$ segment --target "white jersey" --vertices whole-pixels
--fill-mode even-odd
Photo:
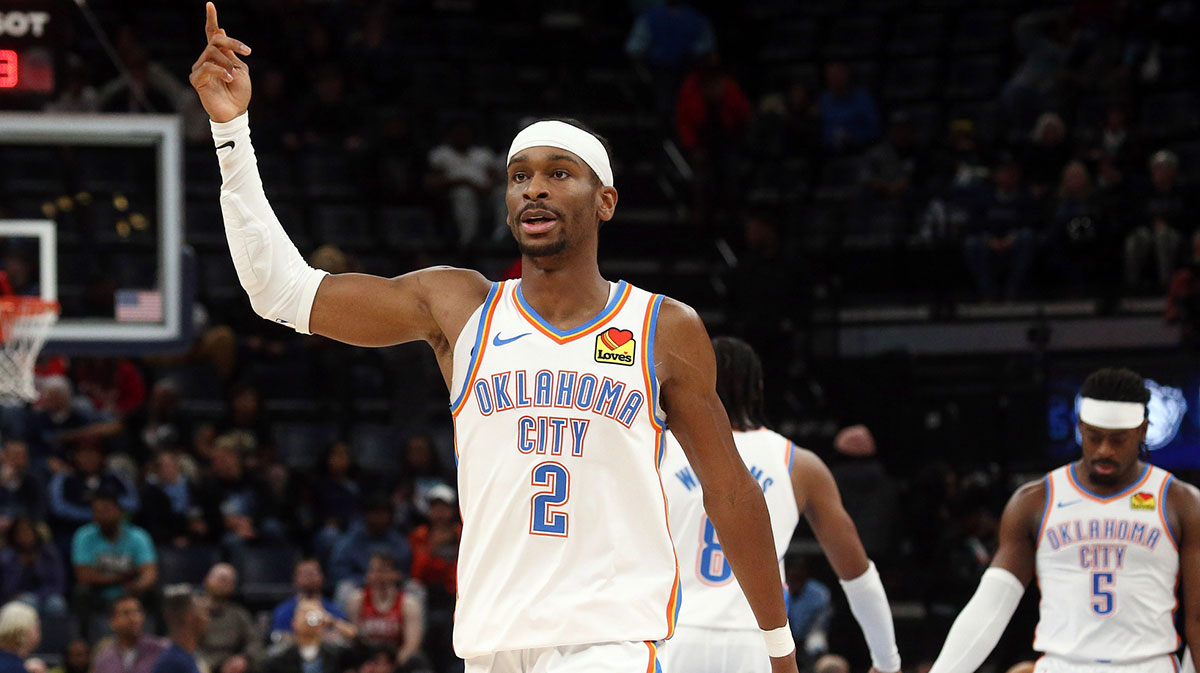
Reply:
[[[678,624],[705,628],[759,631],[758,624],[723,552],[714,528],[705,513],[700,485],[677,440],[668,433],[667,448],[661,470],[668,500],[671,529],[681,567],[681,582],[686,599],[680,613]],[[783,436],[765,428],[746,432],[734,432],[734,442],[745,464],[763,491],[770,517],[776,551],[781,562],[800,518],[790,476],[793,444]]]
[[[612,284],[609,304],[597,316],[571,331],[558,330],[540,317],[521,295],[519,280],[494,284],[483,305],[472,314],[453,350],[452,390],[460,505],[464,523],[458,565],[459,594],[453,637],[456,654],[465,659],[502,651],[624,641],[658,641],[672,635],[679,599],[677,566],[667,524],[665,501],[658,470],[665,433],[654,366],[655,327],[662,298],[621,282]]]
[[[1046,502],[1036,546],[1036,573],[1042,596],[1034,650],[1073,660],[1121,663],[1146,659],[1177,651],[1180,641],[1174,626],[1179,559],[1176,538],[1164,516],[1165,496],[1173,475],[1149,464],[1134,485],[1106,498],[1087,491],[1074,476],[1073,464],[1061,467],[1046,476]]]

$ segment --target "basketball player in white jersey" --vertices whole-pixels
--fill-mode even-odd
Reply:
[[[901,666],[890,608],[880,577],[867,556],[828,468],[816,455],[765,427],[763,408],[763,379],[761,362],[750,345],[736,338],[723,337],[712,340],[717,362],[717,392],[730,419],[738,452],[763,492],[770,515],[778,558],[782,561],[801,513],[807,518],[842,585],[870,649],[874,669],[879,673],[897,673]],[[769,670],[769,660],[752,613],[724,557],[723,547],[703,509],[703,494],[685,454],[669,434],[666,455],[661,469],[668,498],[672,534],[680,561],[682,586],[686,599],[680,611],[676,635],[662,650],[665,673],[757,673]]]
[[[670,538],[658,466],[669,421],[704,488],[707,513],[722,536],[723,549],[754,611],[777,673],[796,671],[764,495],[739,459],[715,386],[715,363],[707,334],[697,314],[685,305],[600,276],[597,260],[599,224],[613,218],[618,198],[607,150],[599,137],[576,125],[555,120],[535,123],[518,133],[509,150],[506,195],[508,223],[522,253],[522,279],[494,284],[475,271],[434,267],[391,279],[355,274],[330,275],[309,267],[288,238],[265,197],[251,145],[247,112],[252,87],[243,57],[251,50],[219,28],[214,4],[206,4],[208,45],[194,65],[190,79],[210,117],[222,177],[221,204],[234,266],[257,314],[298,330],[361,346],[385,346],[423,339],[432,346],[452,399],[463,528],[458,569],[459,594],[454,631],[454,648],[471,672],[656,671],[656,642],[672,636],[679,601],[678,568]]]
[[[1041,592],[1040,615],[1033,647],[1045,655],[1036,662],[1035,673],[1175,673],[1180,639],[1175,629],[1176,589],[1182,578],[1186,620],[1185,635],[1192,652],[1200,642],[1200,491],[1141,459],[1148,422],[1149,393],[1140,374],[1124,369],[1101,369],[1088,377],[1080,390],[1079,427],[1082,438],[1082,459],[1055,470],[1042,479],[1022,486],[1011,498],[1001,519],[998,549],[976,592],[956,620],[930,673],[972,673],[982,664],[1002,634],[1030,580],[1036,575]]]

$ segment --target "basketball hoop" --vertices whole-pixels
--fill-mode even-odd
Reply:
[[[59,313],[59,302],[35,297],[14,296],[6,276],[0,271],[0,401],[24,400],[33,401],[38,396],[34,384],[34,368],[36,360]]]

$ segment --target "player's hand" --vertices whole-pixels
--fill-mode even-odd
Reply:
[[[795,651],[787,656],[779,657],[772,657],[770,660],[772,673],[798,673],[797,661]]]
[[[900,673],[900,671],[880,671],[874,667],[871,667],[868,673]]]
[[[247,65],[237,55],[250,55],[250,47],[239,41],[229,37],[218,25],[216,7],[211,1],[206,6],[206,17],[205,30],[207,38],[207,46],[192,67],[189,80],[198,93],[203,107],[213,121],[224,122],[232,120],[247,110],[251,96],[251,84]]]

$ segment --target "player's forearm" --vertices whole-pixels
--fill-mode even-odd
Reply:
[[[768,512],[762,492],[750,475],[745,471],[725,478],[725,488],[712,488],[705,483],[704,507],[716,530],[724,553],[753,611],[761,629],[768,630],[783,626],[788,623],[777,556]]]
[[[873,563],[870,563],[866,571],[858,577],[840,582],[852,612],[862,631],[870,652],[873,668],[882,673],[892,673],[900,670],[901,665],[890,607],[882,581]]]
[[[271,208],[264,191],[249,133],[248,114],[243,114],[227,122],[210,122],[223,180],[220,200],[230,252],[241,284],[249,296],[252,307],[259,316],[290,326],[300,333],[309,333],[309,319],[314,298],[326,273],[310,267],[295,248]]]
[[[1012,573],[1001,568],[992,567],[986,571],[975,594],[958,616],[947,636],[941,652],[931,668],[929,673],[973,673],[982,665],[999,640],[1014,612],[1024,591],[1024,586]]]

